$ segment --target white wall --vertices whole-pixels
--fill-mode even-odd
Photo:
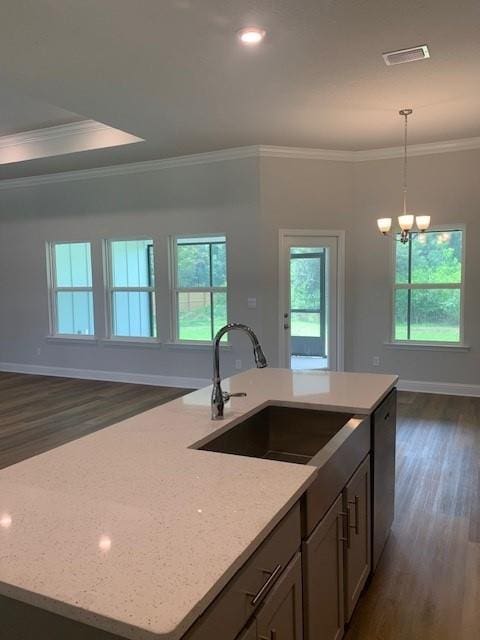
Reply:
[[[390,244],[376,231],[376,218],[382,215],[396,216],[401,205],[401,159],[353,162],[261,157],[161,169],[143,174],[97,178],[0,190],[0,293],[3,307],[0,316],[0,362],[193,378],[209,378],[211,371],[211,351],[168,346],[169,334],[167,235],[179,233],[227,233],[229,253],[229,319],[247,322],[257,331],[272,365],[278,364],[278,228],[346,229],[345,365],[347,370],[394,371],[407,380],[432,381],[480,385],[480,298],[476,292],[480,271],[478,252],[480,245],[480,182],[478,178],[480,150],[475,150],[410,158],[410,208],[431,214],[434,222],[467,224],[465,339],[472,348],[468,351],[399,350],[384,345],[390,339]],[[163,283],[159,305],[161,348],[55,344],[44,340],[48,333],[48,309],[46,291],[45,242],[49,240],[92,240],[95,262],[96,323],[100,337],[104,334],[104,301],[102,296],[101,238],[151,235],[160,244],[157,253],[157,281]],[[232,336],[233,348],[223,354],[224,373],[232,372],[235,359],[240,358],[245,368],[251,366],[251,349],[243,336]],[[258,309],[247,309],[247,297],[257,297]],[[381,367],[372,367],[372,356],[380,355]]]
[[[353,172],[351,163],[315,160],[278,158],[260,158],[260,169],[262,269],[264,278],[265,304],[265,325],[269,332],[264,331],[266,341],[265,348],[273,355],[272,360],[278,364],[279,326],[278,317],[279,309],[278,254],[279,228],[328,230],[333,229],[348,230],[351,221],[353,193]],[[352,368],[351,352],[348,341],[351,329],[350,323],[346,328],[346,369]],[[349,279],[350,253],[348,249],[349,236],[347,234],[347,284]],[[349,318],[350,297],[347,291],[346,302],[346,314]]]
[[[136,373],[194,378],[209,378],[211,374],[211,352],[204,348],[185,349],[167,345],[170,335],[168,275],[168,235],[225,232],[229,237],[228,262],[230,318],[249,323],[262,335],[261,305],[255,310],[247,308],[247,297],[261,298],[258,275],[259,241],[252,232],[258,221],[258,161],[253,158],[158,170],[149,173],[48,184],[0,191],[0,253],[1,267],[0,362],[31,364],[40,366]],[[102,285],[102,238],[150,236],[157,241],[156,263],[157,279],[162,288],[157,304],[160,321],[161,348],[75,344],[55,343],[44,338],[49,334],[46,273],[45,242],[55,240],[79,241],[88,239],[93,243],[95,318],[98,336],[105,337],[105,308]],[[246,368],[251,361],[251,351],[245,337],[233,335],[233,351],[225,351],[222,361],[225,373],[232,372],[234,358],[241,358]]]
[[[445,349],[432,351],[391,348],[383,344],[390,339],[390,245],[374,231],[375,217],[396,216],[402,205],[400,188],[402,165],[401,159],[354,163],[354,198],[355,206],[351,229],[351,265],[354,275],[354,287],[352,291],[352,311],[354,318],[352,325],[352,367],[356,370],[374,371],[381,370],[398,372],[403,379],[480,385],[480,297],[478,293],[480,278],[480,150],[473,150],[409,158],[409,209],[431,215],[433,224],[466,223],[465,341],[471,348],[466,352]],[[372,367],[372,355],[380,355],[381,367]]]
[[[268,349],[273,352],[278,342],[278,288],[277,279],[278,229],[284,227],[295,228],[346,229],[345,369],[349,370],[398,373],[403,380],[480,385],[480,297],[477,290],[480,277],[480,150],[474,150],[413,157],[409,159],[409,206],[414,211],[431,214],[433,223],[440,224],[465,223],[466,228],[465,342],[471,347],[468,351],[449,349],[434,350],[393,348],[386,345],[391,339],[391,241],[382,237],[376,229],[376,218],[386,216],[396,218],[402,207],[402,158],[351,163],[285,158],[262,158],[260,164],[261,212],[264,232],[262,244],[267,287],[266,321],[269,327]],[[372,366],[372,356],[380,356],[380,366]]]

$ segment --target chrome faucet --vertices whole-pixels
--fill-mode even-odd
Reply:
[[[234,330],[240,330],[246,333],[250,337],[253,347],[255,361],[257,368],[265,368],[267,365],[267,361],[256,335],[251,328],[246,325],[238,323],[229,323],[220,329],[217,333],[214,339],[213,370],[213,387],[211,399],[211,414],[212,420],[218,420],[223,418],[224,414],[224,404],[232,397],[240,397],[248,395],[243,392],[233,393],[223,392],[221,386],[219,359],[220,343],[221,339],[225,333]]]

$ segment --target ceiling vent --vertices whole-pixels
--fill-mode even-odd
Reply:
[[[420,46],[389,52],[382,54],[386,65],[389,66],[422,60],[429,58],[430,54],[427,45],[420,45]]]

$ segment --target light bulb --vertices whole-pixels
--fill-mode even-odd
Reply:
[[[410,214],[406,214],[398,217],[398,221],[399,225],[403,232],[404,231],[408,231],[412,229],[414,222],[414,215]]]
[[[10,527],[12,523],[12,519],[11,515],[7,513],[4,513],[0,515],[0,526],[5,529],[11,528]]]
[[[386,234],[390,231],[392,223],[392,219],[390,218],[380,218],[382,219],[377,219],[377,225],[379,229],[382,234]]]
[[[416,216],[416,223],[417,227],[420,231],[424,231],[428,229],[430,225],[430,216],[426,215],[422,215],[420,216]]]
[[[266,30],[256,27],[246,27],[239,30],[237,34],[241,42],[248,45],[252,45],[260,43],[264,38],[266,34]]]

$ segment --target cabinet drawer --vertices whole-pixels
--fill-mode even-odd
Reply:
[[[299,547],[301,542],[300,509],[298,503],[277,526],[232,579],[216,599],[201,616],[186,635],[184,640],[211,640],[219,636],[220,628],[222,640],[233,640],[259,606],[275,583]]]

